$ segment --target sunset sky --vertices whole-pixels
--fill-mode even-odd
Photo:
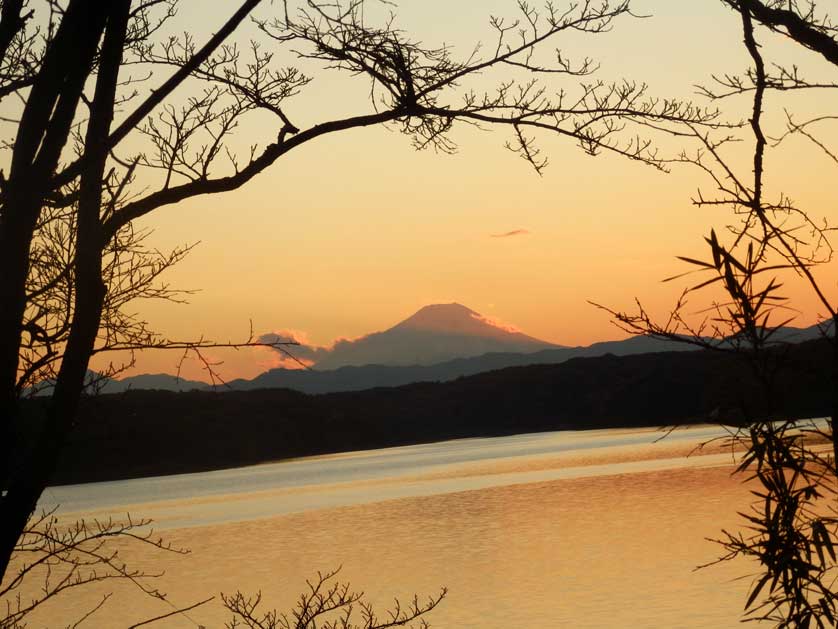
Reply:
[[[454,156],[414,150],[407,137],[387,128],[370,128],[329,135],[290,152],[254,181],[236,192],[196,199],[160,210],[140,223],[155,230],[152,242],[161,249],[201,241],[188,258],[168,273],[166,280],[175,287],[197,291],[186,304],[138,303],[137,310],[157,331],[176,339],[246,340],[252,320],[254,334],[292,329],[317,346],[387,328],[426,304],[456,301],[544,340],[572,346],[625,336],[586,300],[630,310],[636,295],[656,313],[665,314],[685,284],[659,281],[683,269],[675,255],[704,256],[700,241],[711,225],[724,226],[725,214],[694,208],[689,201],[699,187],[712,193],[712,184],[695,169],[679,167],[669,174],[614,156],[589,157],[567,140],[542,135],[538,141],[551,163],[542,177],[504,147],[509,130],[458,127],[452,136],[460,147]],[[634,2],[635,12],[653,17],[619,20],[611,34],[553,42],[569,57],[591,56],[602,64],[595,78],[646,81],[651,95],[697,99],[694,84],[710,82],[711,75],[744,71],[749,61],[741,44],[740,19],[716,0]],[[477,41],[490,42],[489,14],[515,15],[514,1],[477,2],[432,0],[399,2],[397,24],[427,45],[450,43],[465,57]],[[772,192],[784,191],[815,215],[829,215],[833,209],[835,164],[803,139],[790,139],[768,157],[767,172]],[[301,129],[332,118],[370,112],[366,81],[305,65],[316,80],[285,107],[290,119]],[[766,106],[770,132],[781,133],[784,106],[803,115],[834,111],[835,101],[822,94],[770,95]],[[221,3],[183,5],[175,29],[188,27],[200,42],[228,17]],[[269,351],[209,352],[225,362],[219,372],[226,377],[253,376],[275,363]],[[829,75],[826,64],[777,37],[758,32],[768,58],[798,63],[815,77]],[[179,356],[169,352],[148,352],[139,358],[133,373],[174,371]],[[255,122],[238,130],[239,149],[272,141],[278,129]],[[813,324],[818,312],[805,290],[788,288],[802,314],[797,325]],[[748,99],[722,102],[729,120],[747,116]],[[182,375],[203,379],[198,363],[189,363]],[[828,291],[834,295],[834,273],[828,269],[823,272]],[[556,86],[572,90],[575,79],[559,77]],[[662,138],[661,150],[676,151],[680,144]],[[257,16],[279,9],[277,4],[264,3]],[[835,140],[834,129],[824,126],[820,137]],[[250,26],[238,35],[241,42],[254,32]]]

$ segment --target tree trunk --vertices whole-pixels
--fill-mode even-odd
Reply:
[[[5,58],[7,52],[15,36],[24,25],[24,19],[21,15],[24,5],[23,0],[5,0],[0,8],[0,59]]]
[[[71,0],[58,30],[45,55],[42,67],[24,108],[15,141],[9,177],[2,189],[2,210],[0,214],[0,268],[4,272],[0,284],[0,371],[0,490],[5,490],[14,471],[9,466],[16,449],[15,427],[18,393],[16,389],[22,328],[26,306],[26,282],[29,271],[29,253],[34,231],[45,197],[50,191],[50,182],[68,138],[73,118],[103,30],[105,19],[99,7],[100,3],[92,0]],[[4,503],[0,495],[0,519],[4,519]]]
[[[832,318],[832,330],[826,333],[832,337],[830,339],[832,347],[831,382],[831,415],[829,419],[829,426],[832,440],[833,458],[833,468],[838,477],[838,433],[836,433],[836,422],[838,422],[838,315]]]
[[[131,0],[118,0],[105,8],[99,3],[85,3],[101,23],[84,34],[88,57],[78,82],[69,82],[70,93],[62,92],[58,102],[73,100],[73,113],[68,117],[71,122],[106,20],[107,28],[100,56],[96,88],[87,130],[85,146],[92,153],[81,176],[78,215],[75,268],[77,286],[71,329],[54,391],[48,407],[45,425],[19,469],[11,470],[5,494],[0,499],[0,576],[5,573],[15,545],[53,472],[62,447],[72,427],[83,388],[89,360],[97,335],[106,293],[101,274],[101,264],[104,246],[100,218],[102,182],[107,151],[103,150],[112,122],[116,88]],[[25,248],[19,247],[23,266],[28,266],[28,250],[41,202],[48,189],[44,188],[38,195],[31,193],[27,226],[29,230]],[[26,267],[20,292],[19,319],[16,323],[16,346],[20,344],[20,323],[24,314]],[[57,156],[51,168],[42,169],[43,181],[49,181],[57,165]],[[44,133],[48,137],[56,131],[51,127]],[[81,15],[87,18],[86,28],[93,15]],[[42,158],[40,150],[36,162]]]

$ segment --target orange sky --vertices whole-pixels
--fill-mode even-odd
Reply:
[[[455,301],[542,339],[571,346],[624,336],[588,300],[630,309],[635,295],[663,315],[684,284],[662,284],[659,280],[682,269],[674,255],[703,255],[701,240],[711,225],[725,225],[723,213],[694,209],[689,200],[698,188],[713,189],[697,170],[682,167],[667,175],[613,156],[588,157],[567,141],[542,137],[541,146],[552,162],[542,177],[502,147],[508,133],[461,128],[453,134],[461,149],[454,156],[414,151],[408,138],[385,128],[369,128],[325,137],[290,153],[243,189],[162,209],[140,223],[155,230],[152,242],[160,248],[201,241],[193,253],[166,276],[175,287],[198,290],[187,305],[142,302],[135,308],[157,331],[178,339],[206,337],[221,341],[246,339],[251,321],[256,334],[285,328],[303,331],[314,344],[328,345],[336,338],[357,336],[389,327],[426,304]],[[636,10],[653,18],[620,20],[613,33],[586,42],[578,37],[565,45],[564,54],[590,55],[602,61],[600,78],[645,80],[654,95],[691,97],[696,83],[707,83],[711,74],[740,71],[746,66],[737,17],[715,0],[680,2],[646,0],[636,3]],[[486,19],[491,12],[512,14],[514,1],[452,2],[401,2],[398,24],[429,45],[453,41],[462,52],[490,36]],[[785,191],[815,214],[832,212],[835,164],[801,140],[793,140],[769,155],[767,166],[772,189]],[[315,82],[287,106],[287,114],[301,129],[333,117],[369,111],[365,83],[334,73],[317,73]],[[825,94],[771,95],[766,107],[773,130],[779,132],[783,105],[802,112],[829,110]],[[233,353],[209,352],[226,363],[219,370],[225,377],[252,376],[269,366],[269,354],[252,350]],[[186,19],[200,41],[227,16],[216,8],[227,3],[194,4],[215,10],[181,10],[180,28]],[[799,63],[817,74],[831,70],[789,44],[764,37],[767,54]],[[133,373],[174,371],[179,355],[152,351],[141,356]],[[245,124],[236,136],[241,147],[273,139],[274,129]],[[813,323],[816,310],[806,292],[791,288],[803,312],[799,325]],[[745,114],[748,101],[724,103],[733,120]],[[186,363],[185,377],[203,378],[197,363]],[[835,274],[827,269],[825,286],[834,295]],[[501,238],[492,236],[520,230],[518,234]],[[663,140],[663,149],[677,148]]]

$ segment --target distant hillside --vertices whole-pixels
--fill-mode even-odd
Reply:
[[[559,364],[572,358],[601,356],[610,353],[618,356],[652,352],[687,351],[695,348],[681,343],[643,337],[634,337],[621,341],[604,342],[585,347],[562,347],[529,353],[508,353],[494,352],[468,358],[459,358],[432,365],[393,366],[381,365],[347,366],[331,370],[272,369],[250,380],[235,380],[228,383],[228,388],[234,390],[251,390],[265,388],[287,388],[308,393],[318,393],[354,391],[378,387],[393,387],[418,382],[445,382],[461,377],[509,367],[543,364]]]
[[[168,374],[143,374],[126,378],[121,380],[110,379],[102,385],[101,393],[118,393],[131,389],[180,391],[203,390],[211,388],[206,382],[189,380]]]
[[[539,365],[502,369],[443,383],[426,383],[345,393],[310,395],[282,389],[250,391],[172,393],[163,391],[136,391],[87,399],[53,482],[67,483],[197,471],[259,463],[295,456],[374,448],[447,439],[553,430],[640,426],[707,421],[712,416],[736,423],[742,404],[761,414],[761,398],[749,370],[738,357],[714,351],[651,353],[619,357],[612,354],[596,358],[575,358],[557,365]],[[784,348],[783,366],[775,393],[781,412],[794,417],[824,416],[830,408],[831,384],[826,376],[831,347],[820,339]],[[32,400],[27,407],[35,421],[39,414],[43,400]]]

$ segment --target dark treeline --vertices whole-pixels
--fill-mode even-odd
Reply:
[[[281,389],[216,392],[134,391],[88,398],[52,483],[62,484],[218,469],[293,457],[460,438],[565,429],[588,429],[706,422],[718,417],[734,423],[744,406],[756,414],[766,413],[759,390],[741,356],[702,351],[574,359],[561,364],[508,368],[441,383],[423,383],[353,392],[312,395]],[[775,388],[777,412],[794,418],[826,415],[830,401],[830,386],[824,367],[832,349],[820,340],[785,347]],[[37,416],[41,402],[33,400],[29,412]]]

